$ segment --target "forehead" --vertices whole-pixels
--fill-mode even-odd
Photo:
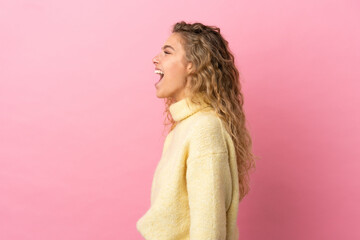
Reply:
[[[182,51],[183,49],[182,43],[181,42],[181,38],[179,34],[177,33],[172,33],[165,42],[164,45],[164,46],[169,45],[174,48],[176,52],[178,51]]]

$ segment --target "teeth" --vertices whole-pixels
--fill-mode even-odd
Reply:
[[[164,73],[160,70],[155,70],[154,73],[164,75]]]

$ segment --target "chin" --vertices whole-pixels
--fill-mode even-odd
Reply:
[[[160,92],[159,94],[159,89],[157,89],[156,92],[156,96],[159,98],[165,98],[165,96],[163,96]]]

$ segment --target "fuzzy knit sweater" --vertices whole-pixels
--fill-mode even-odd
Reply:
[[[191,103],[188,98],[184,98],[170,105],[169,110],[173,119],[177,122],[176,127],[168,133],[165,139],[161,157],[154,174],[151,190],[150,208],[136,223],[136,228],[145,240],[238,240],[239,235],[237,220],[239,197],[237,165],[234,145],[231,137],[225,129],[222,121],[216,114],[212,107],[203,103],[199,105]]]

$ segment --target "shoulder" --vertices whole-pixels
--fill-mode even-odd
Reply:
[[[190,150],[196,151],[197,154],[220,153],[227,152],[226,142],[224,136],[224,130],[221,119],[216,114],[214,111],[208,111],[206,112],[201,112],[197,113],[192,122],[191,130],[189,140]]]
[[[209,111],[201,111],[193,115],[192,119],[191,120],[191,127],[190,129],[192,137],[210,136],[214,134],[220,134],[222,131],[223,127],[221,123],[221,120],[213,110]]]

